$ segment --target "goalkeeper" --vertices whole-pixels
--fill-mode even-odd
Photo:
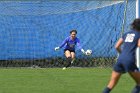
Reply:
[[[60,48],[64,47],[64,52],[65,56],[67,59],[66,58],[67,62],[67,63],[63,69],[65,69],[70,66],[73,61],[74,61],[75,57],[75,46],[77,45],[79,49],[80,49],[83,54],[85,54],[84,48],[83,50],[82,47],[81,47],[79,39],[76,37],[77,31],[76,30],[72,30],[71,32],[70,30],[70,36],[69,36],[64,40],[60,46],[55,48],[55,50],[59,50]]]

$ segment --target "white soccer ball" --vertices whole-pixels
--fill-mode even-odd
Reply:
[[[87,54],[85,55],[91,55],[92,54],[92,50],[88,49],[85,53]]]

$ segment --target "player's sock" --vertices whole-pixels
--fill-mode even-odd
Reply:
[[[110,93],[111,89],[107,87],[106,87],[103,92],[104,93]]]
[[[72,59],[71,64],[74,64],[72,63],[76,60],[74,59]]]
[[[138,86],[135,86],[132,92],[133,93],[140,93],[140,86],[136,85]]]
[[[71,57],[68,57],[67,59],[67,63],[66,68],[70,66],[71,64],[71,59],[72,61]]]

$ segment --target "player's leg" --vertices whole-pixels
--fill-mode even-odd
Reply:
[[[69,50],[65,50],[65,52],[64,53],[66,58],[72,57],[71,56],[71,52]]]
[[[71,52],[68,50],[66,50],[65,53],[66,60],[67,62],[64,69],[70,66],[71,64]]]
[[[133,79],[135,80],[136,84],[136,85],[133,90],[132,93],[140,93],[140,72],[138,72],[138,69],[135,63],[135,60],[131,60],[126,63],[125,64],[125,68],[126,70]]]
[[[136,85],[133,90],[132,93],[140,93],[140,72],[129,72],[130,76],[135,80],[136,84]]]
[[[118,82],[119,78],[120,80],[121,73],[114,71],[113,70],[110,81],[107,87],[111,89],[113,89]]]
[[[103,93],[110,93],[111,90],[115,87],[118,82],[120,78],[122,73],[125,72],[124,67],[122,65],[122,61],[118,60],[116,64],[114,65],[112,73],[111,78],[107,86],[104,90]]]
[[[119,78],[120,80],[121,73],[114,71],[112,71],[111,79],[110,80],[107,86],[104,90],[103,93],[110,93],[111,90],[115,87],[118,82]]]
[[[71,56],[72,60],[71,63],[73,63],[75,59],[75,52],[71,52]]]

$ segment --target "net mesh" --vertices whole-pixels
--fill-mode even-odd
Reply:
[[[101,1],[103,0],[95,1],[42,1],[37,0],[33,1],[15,1],[1,1],[0,4],[0,33],[1,31],[0,38],[0,50],[3,50],[0,54],[0,61],[1,59],[0,66],[29,66],[36,65],[42,67],[57,67],[55,66],[62,67],[65,60],[63,49],[57,52],[53,51],[55,47],[60,45],[63,40],[68,36],[70,30],[75,29],[78,31],[77,37],[80,39],[82,47],[86,50],[90,48],[93,52],[91,56],[84,56],[77,47],[76,50],[76,59],[73,65],[83,67],[100,67],[98,66],[106,67],[111,66],[114,64],[116,57],[116,52],[114,46],[121,33],[123,24],[125,7],[126,6],[126,2],[122,0],[118,1]],[[130,0],[128,7],[127,13],[135,9],[134,4],[135,1]],[[132,17],[126,18],[125,30],[127,29],[131,21],[134,17],[130,14],[128,15]],[[133,8],[129,7],[132,6]]]

